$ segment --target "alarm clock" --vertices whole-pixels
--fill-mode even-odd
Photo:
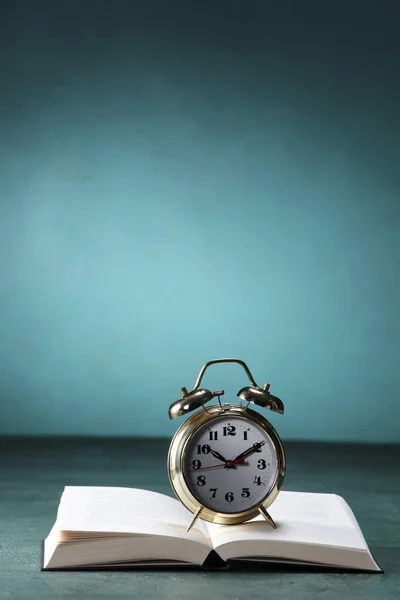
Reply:
[[[232,525],[248,521],[260,513],[272,527],[276,526],[267,509],[276,498],[283,483],[286,467],[284,448],[278,433],[266,418],[248,406],[253,405],[282,414],[284,410],[283,401],[269,393],[270,384],[265,384],[261,389],[256,383],[248,367],[242,360],[231,358],[210,360],[201,369],[193,389],[189,393],[185,387],[181,388],[181,398],[172,404],[169,409],[170,420],[195,412],[184,421],[175,434],[171,442],[168,455],[168,473],[171,485],[177,497],[193,515],[188,531],[199,517],[207,521],[227,525]],[[224,389],[213,391],[199,387],[208,366],[218,363],[237,363],[243,367],[251,384],[239,390],[240,403],[222,403],[221,398],[224,394]],[[219,401],[215,404],[206,406],[214,397]]]

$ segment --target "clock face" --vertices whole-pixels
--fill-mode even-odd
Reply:
[[[225,513],[237,513],[248,510],[262,502],[274,484],[277,474],[277,457],[275,448],[267,432],[260,426],[247,418],[230,415],[221,415],[209,420],[199,427],[186,443],[183,461],[183,476],[190,491],[200,504],[216,512]]]

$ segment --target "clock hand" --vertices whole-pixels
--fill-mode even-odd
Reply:
[[[220,460],[225,463],[227,462],[227,459],[222,456],[221,454],[214,450],[213,451],[210,447],[210,452],[213,456],[219,460]]]
[[[217,464],[219,465],[213,465],[196,469],[191,469],[192,472],[209,469],[218,468],[222,468],[226,466],[227,465],[221,464]],[[226,461],[230,464],[228,465],[245,464],[246,464],[244,459],[239,459],[241,460],[230,461]]]
[[[265,441],[264,441],[253,444],[253,445],[249,448],[240,454],[235,458],[233,462],[235,462],[248,456],[254,452],[257,452],[265,443]]]
[[[214,450],[210,448],[210,452],[213,456],[219,460],[223,461],[225,463],[225,467],[230,468],[236,469],[235,463],[234,461],[230,461],[224,458],[221,454]]]

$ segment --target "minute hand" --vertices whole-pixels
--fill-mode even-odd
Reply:
[[[237,461],[244,458],[248,456],[254,452],[258,452],[261,447],[265,444],[265,441],[264,441],[253,444],[250,448],[249,448],[237,456],[233,461]]]

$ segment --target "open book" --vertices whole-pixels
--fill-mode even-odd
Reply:
[[[249,522],[231,526],[218,525],[198,520],[190,531],[186,531],[193,515],[176,499],[154,492],[129,488],[95,487],[66,487],[62,495],[55,524],[44,542],[42,570],[61,569],[127,567],[148,565],[161,566],[208,566],[218,554],[221,565],[234,565],[235,561],[282,562],[381,572],[371,554],[351,509],[341,497],[331,494],[281,492],[269,510],[278,528],[273,530],[261,516]]]

